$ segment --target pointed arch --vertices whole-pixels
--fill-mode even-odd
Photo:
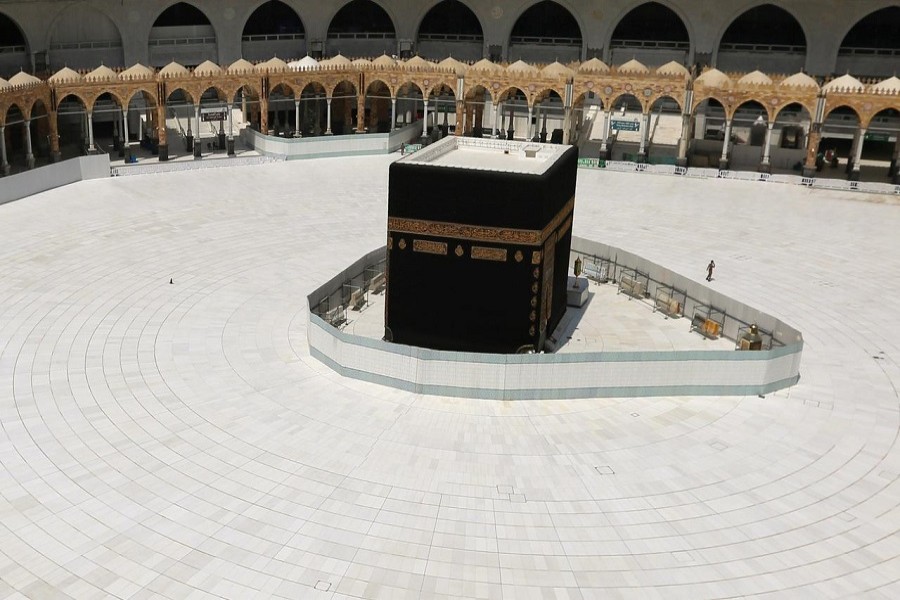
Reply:
[[[218,36],[210,19],[201,9],[187,2],[177,2],[164,10],[157,16],[150,30],[148,43],[149,49],[150,66],[160,67],[174,60],[186,66],[195,66],[206,60],[218,62]]]
[[[258,5],[246,20],[242,31],[241,44],[242,57],[249,60],[264,60],[273,56],[290,57],[300,57],[306,55],[305,27],[299,14],[290,6],[279,0],[267,0]]]
[[[113,67],[124,67],[124,53],[120,26],[110,16],[92,7],[81,4],[74,4],[66,7],[57,14],[48,30],[48,66],[52,72],[66,66],[76,69],[91,69],[101,64]]]
[[[519,59],[531,62],[549,62],[556,60],[563,62],[580,59],[583,42],[583,33],[585,29],[574,14],[562,5],[552,0],[541,0],[526,5],[513,23],[508,37],[509,45],[509,63]]]
[[[611,50],[611,63],[620,64],[634,57],[651,66],[658,66],[673,60],[684,64],[690,61],[692,35],[688,28],[688,21],[673,7],[664,2],[650,1],[641,4],[633,8],[621,17],[613,31],[607,45]]]
[[[417,28],[416,39],[416,50],[419,55],[434,59],[442,59],[449,55],[462,60],[476,60],[482,57],[484,40],[483,25],[473,10],[466,4],[458,0],[441,0],[432,6],[421,19]]]
[[[768,72],[794,73],[805,68],[808,36],[799,19],[786,8],[766,3],[745,10],[731,20],[719,38],[715,63],[720,70],[728,71],[733,70],[748,71],[759,69]]]

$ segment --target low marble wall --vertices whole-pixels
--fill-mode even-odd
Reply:
[[[0,179],[0,204],[16,200],[51,189],[84,180],[103,178],[110,176],[110,165],[109,156],[105,154],[74,158],[20,173]]]
[[[400,149],[404,144],[416,141],[421,137],[422,121],[418,121],[389,133],[382,133],[323,136],[300,138],[286,138],[264,135],[251,128],[244,128],[240,135],[245,144],[266,155],[275,156],[288,160],[296,159],[359,155],[386,154]]]
[[[400,345],[352,335],[332,326],[310,310],[308,320],[308,339],[311,355],[344,376],[381,384],[417,393],[476,398],[514,400],[598,397],[695,396],[752,395],[769,393],[798,382],[800,359],[803,343],[799,332],[776,319],[688,280],[668,270],[619,249],[574,237],[572,250],[595,256],[616,255],[615,273],[626,267],[649,271],[653,280],[685,287],[691,301],[712,303],[735,313],[726,324],[726,333],[734,334],[741,323],[756,322],[773,331],[779,341],[771,350],[748,352],[726,351],[677,351],[613,352],[513,355],[447,352]],[[307,297],[311,308],[344,283],[383,256],[383,248],[366,255]]]

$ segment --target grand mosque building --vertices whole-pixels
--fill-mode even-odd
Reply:
[[[0,0],[0,598],[407,599],[894,599],[900,597],[900,331],[900,4],[895,0],[349,0]],[[504,353],[456,351],[454,335],[474,312],[484,340],[504,322],[530,341]],[[447,342],[438,349],[394,342],[383,318],[390,298],[406,323],[437,329]],[[565,154],[567,180],[540,179]],[[460,202],[487,215],[483,224],[465,221]],[[404,287],[389,287],[397,266],[406,266]],[[543,199],[556,195],[555,209],[537,219]],[[488,300],[523,299],[516,311]]]

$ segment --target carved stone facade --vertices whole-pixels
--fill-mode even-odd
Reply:
[[[425,112],[438,95],[455,100],[457,119],[456,135],[472,134],[474,122],[480,124],[487,98],[498,112],[503,102],[515,97],[526,103],[530,115],[549,96],[557,96],[565,111],[564,143],[579,125],[571,115],[590,96],[603,105],[608,122],[611,107],[628,94],[635,97],[646,117],[656,101],[668,97],[683,111],[684,127],[678,158],[684,160],[695,111],[706,100],[722,104],[728,125],[741,105],[753,101],[765,107],[768,123],[774,123],[785,106],[800,104],[812,117],[808,141],[815,140],[826,117],[836,108],[847,107],[857,115],[860,129],[865,130],[875,115],[887,109],[900,110],[900,80],[894,78],[878,83],[862,83],[846,75],[824,85],[801,73],[788,77],[758,73],[729,75],[712,69],[696,76],[673,62],[653,70],[633,60],[621,66],[608,66],[596,59],[574,64],[530,65],[519,61],[509,66],[482,60],[470,65],[449,58],[436,64],[417,57],[402,63],[384,55],[378,59],[350,61],[342,57],[294,67],[276,58],[257,65],[241,60],[226,69],[207,62],[192,70],[173,63],[158,71],[139,65],[117,73],[103,66],[85,75],[67,69],[44,81],[26,75],[28,81],[0,81],[0,126],[4,126],[11,108],[17,107],[26,121],[39,106],[48,112],[51,150],[58,154],[57,111],[63,99],[71,96],[80,100],[89,116],[97,99],[107,93],[121,109],[142,93],[146,109],[156,109],[151,119],[160,146],[166,146],[166,106],[173,93],[181,89],[184,99],[197,108],[202,95],[212,89],[220,102],[239,103],[239,95],[253,103],[250,120],[260,131],[269,131],[269,96],[274,91],[296,98],[308,88],[327,101],[329,118],[327,133],[331,133],[331,99],[339,99],[344,102],[342,117],[348,122],[354,109],[357,115],[365,114],[368,98],[370,111],[386,110],[400,98],[412,98],[424,103]],[[810,143],[807,168],[814,164],[817,147]],[[357,118],[355,129],[361,133],[367,131],[367,120]]]

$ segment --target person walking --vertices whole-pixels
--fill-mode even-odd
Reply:
[[[713,275],[713,271],[716,265],[715,264],[713,260],[710,260],[710,261],[707,267],[707,274],[706,281],[710,282],[712,279]]]

